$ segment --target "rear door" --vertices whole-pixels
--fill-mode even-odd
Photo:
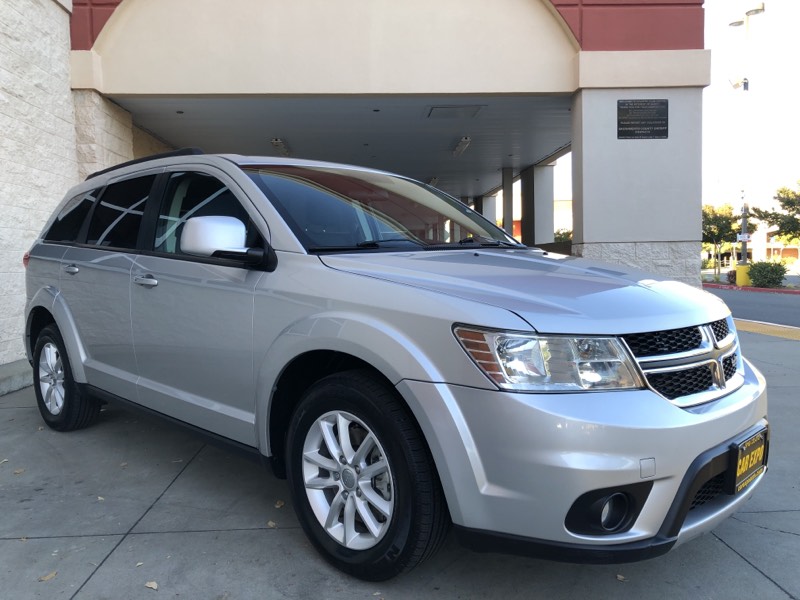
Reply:
[[[255,393],[253,355],[253,298],[255,286],[264,273],[227,261],[194,257],[181,252],[180,239],[184,224],[190,217],[216,215],[234,216],[248,227],[248,245],[252,247],[263,243],[240,199],[231,190],[230,182],[221,180],[223,176],[189,170],[169,173],[162,202],[146,243],[151,250],[137,257],[132,272],[132,313],[133,335],[140,376],[138,387],[140,402],[150,408],[201,428],[251,446],[256,446],[254,417]]]
[[[86,230],[81,236],[81,243],[67,249],[61,261],[60,288],[74,320],[74,324],[86,352],[83,360],[87,377],[90,384],[122,397],[135,400],[137,369],[134,352],[130,313],[130,273],[134,261],[144,209],[156,179],[156,173],[129,178],[108,185],[95,203]]]

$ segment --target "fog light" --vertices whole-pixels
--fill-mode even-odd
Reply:
[[[565,518],[565,525],[568,531],[577,535],[606,536],[616,535],[630,530],[641,512],[653,487],[653,480],[625,485],[593,490],[583,494],[575,500]]]
[[[603,530],[608,531],[613,531],[619,528],[627,519],[629,508],[629,501],[627,495],[623,493],[614,493],[604,499],[600,513],[600,524]]]

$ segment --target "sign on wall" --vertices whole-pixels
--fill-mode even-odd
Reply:
[[[668,139],[668,99],[625,99],[617,101],[617,139]]]

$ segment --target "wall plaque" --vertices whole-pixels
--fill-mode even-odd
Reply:
[[[617,139],[668,139],[668,99],[626,99],[617,101]]]

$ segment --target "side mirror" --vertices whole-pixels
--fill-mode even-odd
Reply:
[[[267,251],[261,248],[249,248],[245,247],[246,239],[246,229],[244,224],[239,220],[233,217],[223,216],[204,216],[190,218],[184,225],[180,240],[180,248],[182,252],[196,256],[220,258],[240,261],[253,266],[260,266],[269,271],[273,271],[277,264],[277,257],[273,249],[269,246]]]

